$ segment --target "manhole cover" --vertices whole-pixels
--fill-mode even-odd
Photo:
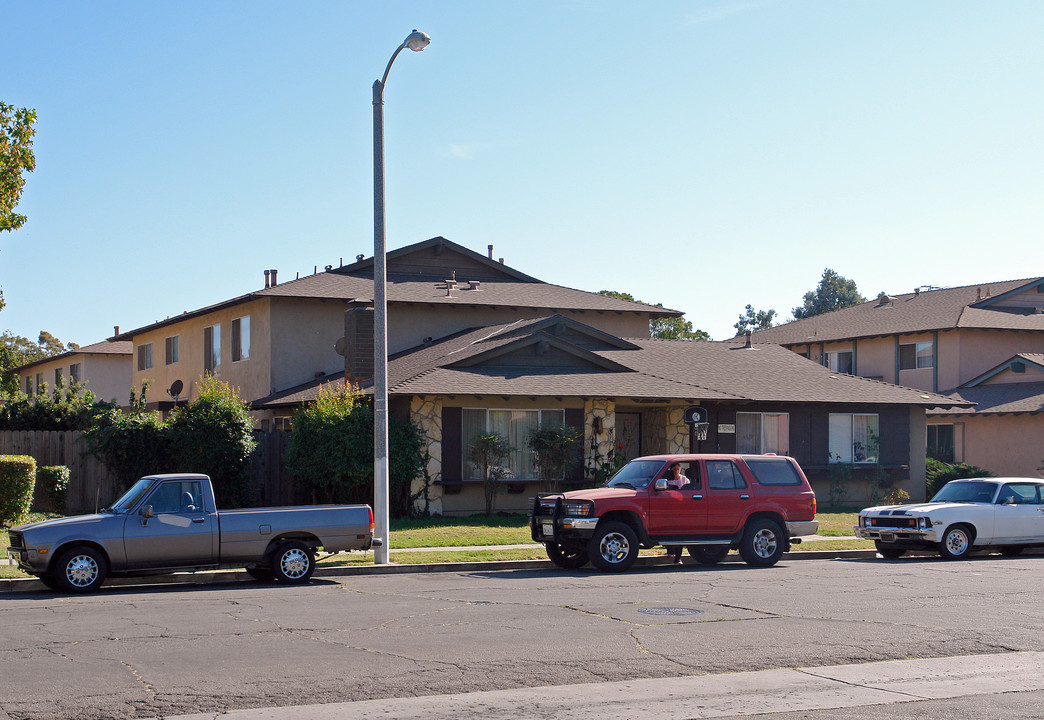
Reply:
[[[641,608],[637,611],[644,614],[671,616],[685,616],[703,614],[702,610],[690,608],[672,607],[650,607],[646,608]]]

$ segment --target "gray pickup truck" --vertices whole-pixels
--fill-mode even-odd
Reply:
[[[49,587],[75,593],[97,591],[107,576],[151,574],[244,566],[253,577],[288,584],[307,583],[315,568],[315,553],[320,546],[324,551],[365,550],[381,542],[373,537],[373,513],[368,505],[331,505],[245,509],[217,511],[210,477],[198,473],[145,476],[112,505],[95,514],[49,520],[11,528],[8,554],[23,571],[35,575]]]

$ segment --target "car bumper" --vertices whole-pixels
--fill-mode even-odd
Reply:
[[[7,547],[7,557],[21,570],[32,573],[39,573],[46,569],[46,555],[44,558],[40,567],[34,567],[30,560],[32,555],[37,555],[37,553],[30,553],[28,549]]]
[[[786,522],[788,537],[799,537],[817,534],[819,525],[816,519],[811,521]]]
[[[905,544],[920,545],[938,542],[937,532],[933,529],[890,528],[886,527],[865,527],[855,526],[854,533],[857,538],[877,541],[883,543],[901,545]]]
[[[587,540],[592,536],[600,518],[594,517],[567,517],[537,516],[532,519],[531,532],[534,542],[560,542],[564,540]]]

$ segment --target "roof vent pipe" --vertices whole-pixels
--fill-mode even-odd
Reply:
[[[504,264],[505,261],[504,258],[499,258],[499,262],[500,264]]]
[[[274,287],[277,285],[277,269],[271,269],[270,273],[271,275],[271,286]]]
[[[364,259],[364,255],[362,254],[358,254],[356,257],[356,261],[359,262],[360,262]]]
[[[752,348],[752,331],[748,329],[745,334],[745,348]]]
[[[114,325],[114,335],[117,335],[117,337],[120,333],[120,326],[118,325]]]
[[[982,290],[980,286],[978,289],[977,287],[977,300],[981,300],[982,298]]]
[[[491,243],[487,246],[488,250],[488,256],[491,261],[493,258],[493,251],[494,247]]]
[[[270,287],[270,275],[271,271],[267,269],[265,271],[264,269],[265,283],[265,287],[266,289]]]
[[[914,290],[915,297],[919,296],[921,289],[920,287],[916,287]]]

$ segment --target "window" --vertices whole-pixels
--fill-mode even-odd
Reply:
[[[250,321],[249,317],[241,317],[233,320],[231,326],[231,338],[232,346],[231,350],[232,358],[232,362],[238,362],[249,358],[250,354]]]
[[[137,365],[137,370],[142,371],[150,369],[153,367],[152,357],[152,342],[138,346]]]
[[[737,452],[754,454],[773,453],[781,455],[789,455],[789,413],[754,413],[736,412],[736,432]]]
[[[70,380],[73,384],[81,382],[81,363],[70,364],[69,370]]]
[[[759,484],[768,486],[801,485],[802,481],[795,468],[788,460],[781,458],[746,458],[745,462]]]
[[[146,502],[153,506],[153,512],[158,515],[163,514],[197,513],[203,511],[203,501],[202,490],[200,481],[176,481],[166,480],[149,497]]]
[[[273,419],[273,429],[281,431],[288,432],[292,430],[292,417],[288,416],[278,416]]]
[[[38,393],[42,391],[43,385],[43,377],[42,373],[36,373],[35,377],[36,385],[36,392]]]
[[[945,463],[953,463],[955,455],[954,450],[954,427],[951,423],[946,425],[927,425],[927,456]]]
[[[879,439],[877,414],[833,414],[829,414],[829,436],[828,440],[829,452],[829,463],[878,463]]]
[[[709,489],[734,489],[747,487],[740,472],[733,461],[709,461],[706,462],[707,480]]]
[[[902,344],[899,346],[900,354],[900,370],[905,370],[927,368],[933,367],[933,363],[934,347],[931,341],[907,344]]]
[[[63,373],[62,368],[55,368],[54,373],[54,377],[55,387],[58,388],[64,386],[62,381],[63,377]]]
[[[32,377],[28,375],[25,379],[25,393],[28,395],[32,395]]]
[[[179,360],[179,336],[165,337],[165,365],[171,365],[177,363]]]
[[[528,443],[531,431],[540,427],[565,425],[565,414],[563,409],[542,410],[464,409],[462,414],[463,464],[465,476],[470,479],[482,479],[482,469],[468,459],[472,438],[483,433],[496,433],[506,438],[513,451],[508,455],[506,479],[537,479],[537,472],[533,453],[529,450]]]
[[[221,325],[215,325],[204,328],[204,372],[211,374],[216,374],[220,367],[221,356],[220,345],[220,337]]]
[[[825,365],[832,371],[845,374],[852,374],[853,368],[853,351],[829,351],[824,354],[825,360]]]

